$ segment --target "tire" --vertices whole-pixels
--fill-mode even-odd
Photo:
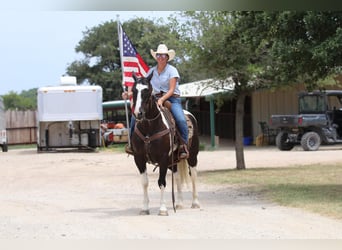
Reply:
[[[279,150],[284,151],[289,151],[293,149],[295,145],[293,143],[289,142],[288,141],[288,133],[284,131],[282,131],[278,133],[276,137],[276,146],[277,146]]]
[[[8,152],[8,145],[7,144],[3,144],[2,147],[2,152]]]
[[[320,135],[316,132],[310,131],[312,132],[306,132],[302,137],[301,141],[301,145],[305,152],[306,151],[317,151],[321,144],[321,139]]]

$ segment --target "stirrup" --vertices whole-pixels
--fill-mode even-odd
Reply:
[[[181,159],[185,159],[189,158],[189,154],[186,144],[182,145],[181,145],[179,149],[179,158]]]

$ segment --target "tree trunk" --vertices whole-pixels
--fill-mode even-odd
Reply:
[[[243,136],[243,130],[244,132],[243,126],[244,110],[244,106],[246,95],[245,93],[240,93],[237,98],[236,108],[235,125],[235,138],[236,136],[235,143],[236,163],[237,163],[236,167],[239,171],[240,170],[246,169],[244,157]]]

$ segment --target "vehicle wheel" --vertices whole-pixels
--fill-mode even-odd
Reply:
[[[7,144],[3,144],[2,147],[2,152],[8,152],[8,145]]]
[[[276,146],[277,146],[279,150],[284,151],[288,151],[293,149],[294,145],[293,143],[289,142],[288,141],[288,133],[284,131],[282,131],[278,133],[276,137]]]
[[[314,151],[318,150],[318,149],[321,144],[321,139],[319,134],[315,132],[307,132],[302,136],[301,143],[302,148],[306,151]]]

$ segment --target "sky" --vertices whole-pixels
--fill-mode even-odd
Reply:
[[[60,77],[65,74],[67,66],[76,60],[82,57],[75,52],[75,48],[83,36],[84,31],[107,21],[116,21],[119,14],[120,23],[138,17],[142,17],[150,19],[159,18],[166,18],[174,12],[170,11],[71,11],[11,10],[1,10],[0,15],[0,70],[1,74],[0,79],[0,95],[4,95],[12,91],[19,94],[24,90],[52,85],[58,85],[60,81]]]

